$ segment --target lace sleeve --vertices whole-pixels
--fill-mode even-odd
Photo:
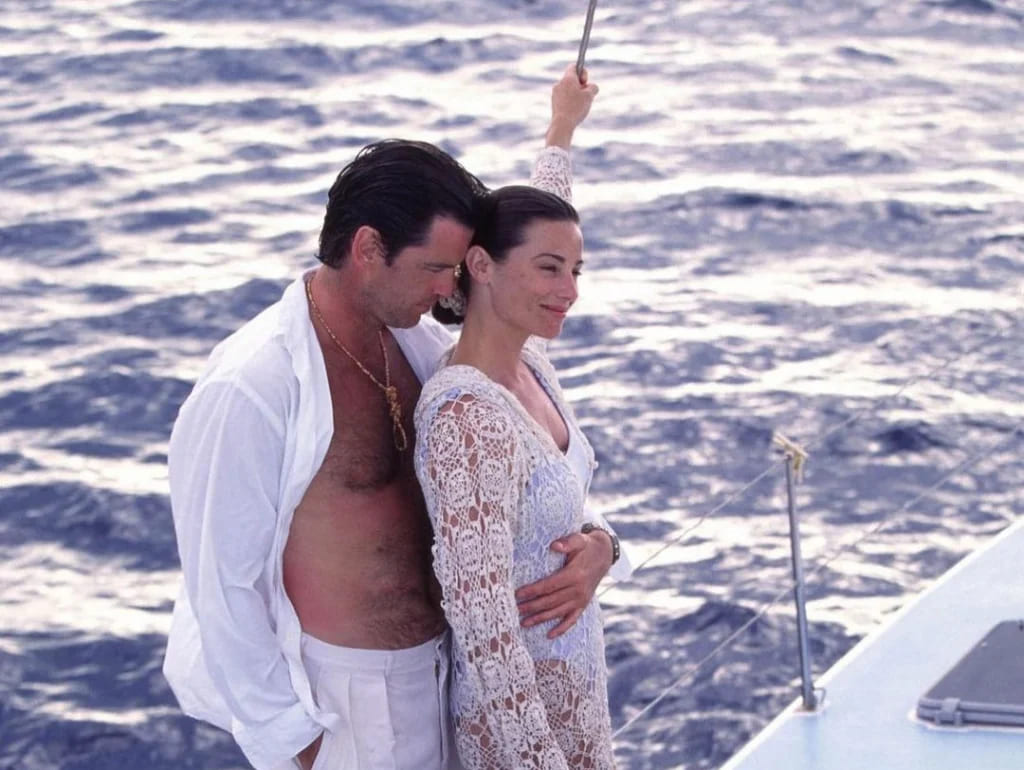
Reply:
[[[543,149],[537,159],[531,176],[530,185],[554,194],[572,204],[572,171],[570,155],[565,149],[554,146],[548,146]]]
[[[513,531],[525,479],[523,451],[513,419],[502,406],[469,393],[446,401],[419,430],[426,449],[417,467],[435,532],[434,569],[442,586],[444,611],[452,629],[456,675],[453,709],[460,759],[468,770],[503,768],[529,768],[533,770],[568,770],[567,761],[550,727],[546,711],[538,689],[534,663],[523,642],[512,582]]]

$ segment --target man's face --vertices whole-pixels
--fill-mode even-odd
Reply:
[[[450,296],[455,286],[455,268],[463,261],[474,231],[452,218],[439,216],[432,221],[424,244],[404,248],[395,255],[390,265],[382,265],[367,287],[378,316],[387,325],[398,328],[413,327],[439,298]]]

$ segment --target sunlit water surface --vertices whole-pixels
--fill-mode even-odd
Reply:
[[[811,585],[812,654],[819,673],[931,580],[1022,512],[1024,389],[1024,140],[1024,7],[1008,0],[734,2],[639,0],[600,4],[588,61],[602,94],[576,145],[577,195],[588,244],[583,296],[554,352],[568,392],[600,459],[592,503],[611,518],[644,566],[632,581],[605,593],[612,716],[618,728],[673,682],[679,687],[616,739],[622,768],[715,768],[795,696],[796,657],[791,607],[785,599],[704,665],[695,665],[788,585],[789,565],[782,469],[723,504],[772,463],[774,430],[815,446],[799,497]],[[326,0],[10,0],[0,16],[0,491],[0,768],[242,768],[245,762],[226,735],[181,716],[159,671],[178,573],[166,488],[166,443],[172,421],[212,345],[278,297],[283,284],[311,263],[327,188],[339,168],[367,141],[396,134],[439,142],[493,186],[525,180],[547,116],[548,86],[574,56],[586,3],[482,0],[331,3]],[[957,463],[985,454],[906,511],[899,509]],[[834,559],[837,550],[884,523],[882,530]]]

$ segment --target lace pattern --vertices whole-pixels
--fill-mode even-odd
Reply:
[[[582,484],[553,440],[522,407],[515,395],[470,366],[445,366],[425,384],[416,413],[417,445],[414,460],[435,532],[434,567],[443,590],[443,605],[453,633],[453,681],[450,697],[460,758],[467,770],[613,768],[602,625],[596,600],[592,601],[574,627],[554,641],[545,637],[556,621],[522,629],[513,588],[551,574],[564,558],[550,551],[550,541],[580,529],[588,479]],[[576,424],[539,342],[530,340],[522,355],[561,413],[575,441],[583,442],[593,469],[593,453]]]
[[[531,177],[530,184],[535,187],[557,195],[567,202],[572,203],[572,173],[569,152],[559,147],[547,146],[539,155],[535,163]]]

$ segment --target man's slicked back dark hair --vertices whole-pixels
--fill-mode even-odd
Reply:
[[[491,191],[481,199],[475,230],[471,243],[485,249],[493,260],[500,263],[505,261],[510,251],[525,242],[527,228],[536,221],[567,221],[578,225],[580,221],[578,213],[571,204],[554,194],[530,186],[510,185]],[[431,307],[434,318],[445,324],[461,324],[465,316],[437,302]],[[463,269],[455,284],[467,300],[470,295],[472,283],[468,269]]]
[[[324,222],[320,235],[318,257],[326,266],[337,267],[341,265],[350,249],[353,236],[360,226],[370,226],[379,232],[388,265],[403,248],[424,244],[433,221],[437,216],[449,217],[470,228],[474,228],[478,202],[488,189],[447,153],[435,146],[424,142],[398,139],[388,139],[368,145],[340,172],[329,192]]]

